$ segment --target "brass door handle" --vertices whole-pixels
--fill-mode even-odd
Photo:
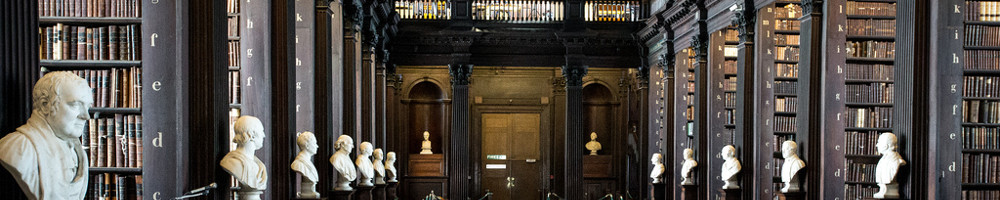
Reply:
[[[516,182],[515,178],[513,177],[507,177],[507,188],[509,189],[514,187]]]

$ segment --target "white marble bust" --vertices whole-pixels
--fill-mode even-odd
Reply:
[[[376,148],[373,152],[372,156],[374,160],[372,162],[373,167],[375,172],[374,179],[375,184],[384,184],[386,183],[384,179],[385,173],[385,167],[383,161],[383,150],[380,148]]]
[[[334,167],[339,175],[338,178],[335,190],[340,191],[349,191],[353,190],[349,184],[357,178],[357,171],[355,165],[351,161],[350,154],[353,149],[353,139],[347,135],[340,135],[334,147],[338,150],[330,157],[330,162]]]
[[[665,168],[663,162],[663,158],[662,154],[658,153],[654,153],[652,156],[651,161],[653,167],[651,170],[650,178],[652,178],[652,183],[661,183],[662,181],[662,176],[665,171]]]
[[[265,136],[264,132],[264,128],[261,122],[258,118],[251,116],[242,116],[236,120],[233,127],[235,134],[232,140],[238,147],[224,156],[220,163],[223,169],[238,180],[241,190],[238,192],[240,199],[256,200],[261,198],[259,196],[267,187],[268,178],[266,166],[254,154],[256,150],[262,147]]]
[[[899,198],[898,184],[895,180],[899,167],[906,164],[900,154],[896,152],[897,146],[897,138],[895,134],[887,132],[880,135],[876,144],[877,151],[882,155],[876,166],[875,180],[879,187],[879,191],[873,195],[874,198]]]
[[[359,174],[359,186],[373,186],[372,180],[374,176],[374,170],[372,165],[372,161],[368,158],[373,154],[373,145],[368,142],[361,142],[359,149],[359,154],[355,161],[355,163],[357,166]]]
[[[698,162],[694,160],[693,155],[693,149],[689,148],[685,148],[683,151],[684,160],[682,166],[681,175],[683,179],[681,185],[694,185],[693,179],[692,177],[693,173],[693,169],[698,166]]]
[[[385,165],[384,165],[386,169],[386,176],[387,182],[398,182],[396,176],[397,178],[397,173],[394,164],[396,160],[396,153],[394,152],[388,152],[386,155]]]
[[[590,142],[589,142],[585,145],[586,149],[590,150],[590,155],[598,155],[597,152],[602,149],[602,147],[600,143],[596,140],[597,138],[597,134],[596,132],[592,132],[590,136],[591,140]]]
[[[741,187],[738,184],[738,180],[736,176],[741,170],[741,165],[739,161],[735,156],[735,147],[731,145],[727,145],[722,148],[721,153],[722,158],[726,161],[722,164],[721,173],[721,178],[726,182],[722,189],[737,189]]]
[[[291,169],[301,175],[300,189],[296,196],[303,198],[319,198],[319,193],[315,190],[315,185],[318,181],[318,176],[316,168],[312,161],[313,154],[314,156],[318,148],[317,142],[314,133],[306,131],[299,134],[296,141],[300,151],[291,165]]]
[[[422,151],[418,154],[433,154],[431,146],[431,141],[429,141],[429,134],[428,130],[423,132],[423,136],[424,140],[422,142],[421,147]]]
[[[781,167],[781,179],[785,186],[780,189],[782,193],[797,192],[800,190],[798,172],[805,167],[805,163],[797,154],[797,143],[790,140],[782,143],[781,150],[784,161],[783,165]]]
[[[32,111],[27,123],[19,127],[13,132],[0,139],[0,163],[13,177],[28,199],[83,199],[87,190],[89,157],[84,151],[80,140],[89,117],[88,110],[93,104],[92,89],[88,86],[88,82],[76,75],[68,72],[49,72],[37,81],[32,91]]]

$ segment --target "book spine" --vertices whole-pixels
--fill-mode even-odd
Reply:
[[[119,38],[116,24],[108,27],[108,34],[109,32],[108,39],[108,60],[119,60],[117,50],[118,52],[118,42]]]

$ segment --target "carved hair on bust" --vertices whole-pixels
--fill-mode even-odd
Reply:
[[[257,118],[252,116],[248,116],[244,115],[237,119],[233,127],[235,134],[232,141],[239,146],[242,146],[255,139],[260,139],[265,137],[263,127],[261,121]]]
[[[300,133],[296,140],[296,143],[300,150],[304,150],[309,149],[309,145],[311,144],[315,144],[317,141],[314,133],[307,131]]]
[[[57,102],[61,101],[61,96],[63,88],[60,86],[69,85],[86,88],[88,91],[92,90],[86,80],[70,72],[60,71],[47,73],[37,81],[32,91],[32,111],[44,115],[50,114]]]

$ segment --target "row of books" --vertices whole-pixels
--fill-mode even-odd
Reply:
[[[792,116],[774,116],[775,121],[774,126],[774,131],[783,132],[795,132],[796,130],[796,117]]]
[[[734,42],[739,41],[738,34],[739,34],[738,31],[731,29],[726,29],[722,31],[724,32],[724,40],[730,42]]]
[[[895,31],[896,21],[893,19],[847,19],[847,35],[859,35],[882,36],[895,36]]]
[[[1000,101],[990,100],[963,100],[962,108],[963,118],[962,122],[977,123],[1000,123]]]
[[[737,103],[737,98],[736,93],[726,93],[724,94],[725,98],[725,107],[728,108],[735,108]]]
[[[795,135],[781,134],[777,135],[776,134],[774,138],[773,139],[773,144],[775,144],[776,145],[771,145],[773,148],[774,152],[781,152],[781,147],[780,145],[785,141],[795,141]]]
[[[850,108],[846,109],[846,115],[845,126],[853,128],[892,128],[892,119],[893,111],[891,107],[872,107],[868,108]]]
[[[39,28],[39,37],[40,59],[59,60],[139,60],[140,38],[138,25],[81,26],[65,25],[59,22],[58,24],[45,26]]]
[[[965,21],[1000,21],[1000,2],[996,1],[966,1],[966,10]]]
[[[845,153],[849,155],[878,155],[877,148],[876,150],[875,145],[879,136],[880,132],[876,131],[845,131],[845,144],[846,148]]]
[[[797,98],[795,97],[779,97],[775,98],[775,111],[778,112],[796,112],[797,110]]]
[[[92,90],[94,107],[136,108],[140,108],[142,96],[141,76],[141,69],[137,66],[132,67],[96,70],[97,69],[79,70],[67,70],[79,76],[88,82],[89,86]]]
[[[776,166],[771,168],[772,173],[772,177],[781,177],[781,166],[783,166],[784,160],[782,157],[774,157],[773,160],[773,166]]]
[[[1000,199],[1000,190],[963,190],[962,193],[962,199],[965,200],[993,200]]]
[[[847,55],[851,57],[860,58],[894,58],[895,42],[883,41],[874,41],[869,40],[865,41],[847,41]]]
[[[847,1],[846,6],[846,11],[847,15],[865,15],[888,16],[896,16],[896,3],[870,2],[863,2]]]
[[[228,65],[237,67],[241,66],[240,63],[240,42],[238,41],[229,41],[228,44]]]
[[[777,7],[775,7],[775,17],[778,18],[792,18],[796,19],[801,17],[802,15],[802,8],[799,6],[795,4],[786,4],[788,5]]]
[[[875,182],[875,172],[876,166],[875,164],[863,163],[856,162],[853,160],[847,160],[847,166],[846,181],[855,182]]]
[[[798,61],[800,52],[798,47],[777,46],[775,50],[776,56],[775,54],[775,59],[779,60],[792,61]]]
[[[799,35],[790,35],[778,34],[776,35],[775,36],[775,44],[778,45],[799,45],[800,40],[799,39]]]
[[[1000,51],[994,50],[965,50],[963,58],[964,69],[983,70],[1000,70]]]
[[[46,17],[140,17],[140,6],[138,0],[38,0],[39,16]]]
[[[696,85],[695,87],[696,83],[694,82],[691,81],[687,82],[688,86],[686,87],[688,91],[688,92],[692,93],[696,91]]]
[[[868,64],[850,63],[845,64],[845,74],[847,79],[858,80],[885,80],[889,81],[894,80],[894,70],[893,65],[880,64]]]
[[[91,200],[141,200],[143,197],[143,181],[141,175],[125,175],[108,173],[92,175],[89,179],[90,185],[88,191],[84,199]]]
[[[847,102],[856,103],[892,103],[894,95],[894,83],[865,83],[861,84],[853,83],[851,84],[846,84],[845,89]]]
[[[1000,149],[1000,127],[962,127],[963,145],[963,149]]]
[[[688,106],[690,107],[687,107],[685,112],[684,114],[687,119],[687,120],[692,121],[694,120],[694,107],[692,106]]]
[[[733,109],[724,109],[724,113],[726,121],[725,125],[734,125],[736,124],[735,119],[735,110]]]
[[[962,183],[1000,183],[1000,155],[982,153],[978,154],[973,154],[965,153],[963,156],[963,169]]]
[[[775,28],[776,30],[789,31],[799,31],[801,26],[799,21],[797,20],[783,19],[777,19],[773,22],[775,23]]]
[[[965,25],[964,45],[969,46],[1000,46],[1000,26],[974,25]]]
[[[723,64],[724,64],[723,70],[724,68],[724,74],[737,74],[737,69],[738,71],[737,65],[738,67],[737,61],[733,60],[725,60]]]
[[[725,82],[724,87],[724,91],[727,92],[736,92],[737,84],[738,82],[737,77],[733,76],[727,78],[723,81]]]
[[[110,117],[105,117],[88,120],[86,132],[81,139],[83,144],[87,145],[87,152],[89,152],[90,166],[95,167],[109,167],[138,168],[142,167],[143,148],[142,143],[142,115],[132,115],[116,114]]]
[[[692,106],[693,106],[695,101],[694,95],[690,94],[689,94],[683,99],[687,104],[685,105]]]
[[[963,96],[968,97],[1000,97],[1000,77],[994,76],[963,76]]]
[[[240,93],[241,95],[240,86],[240,71],[230,71],[229,74],[229,103],[232,104],[240,104],[241,102]]]
[[[879,188],[873,185],[851,184],[845,184],[845,196],[849,199],[862,199],[862,197],[870,197],[874,196],[874,194],[878,192]]]
[[[774,81],[774,93],[785,94],[793,94],[797,93],[798,89],[797,91],[798,82],[794,81]]]
[[[798,65],[796,64],[781,63],[777,63],[775,64],[776,70],[776,77],[797,77],[798,75]]]
[[[227,32],[228,37],[232,38],[233,37],[238,37],[240,36],[239,31],[239,20],[240,20],[239,16],[229,16],[227,20],[228,20],[227,26],[228,24]]]
[[[240,11],[240,7],[241,5],[239,0],[227,0],[227,13],[239,13]]]

